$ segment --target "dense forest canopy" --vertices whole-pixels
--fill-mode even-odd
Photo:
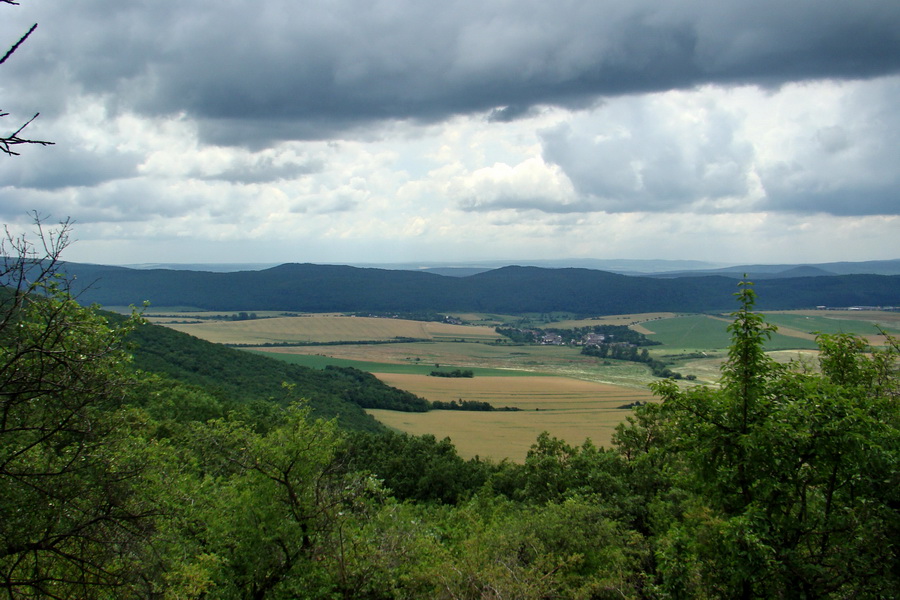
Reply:
[[[447,311],[510,314],[563,312],[588,316],[667,311],[682,312],[714,312],[731,310],[735,279],[723,276],[700,276],[665,279],[615,274],[591,269],[571,268],[557,269],[509,266],[465,277],[449,277],[426,272],[364,268],[337,265],[287,264],[265,270],[222,273],[160,269],[135,269],[108,266],[65,263],[60,269],[70,277],[75,277],[82,300],[107,306],[127,306],[148,301],[155,307],[181,306],[216,311],[276,311],[396,313],[428,313]],[[866,275],[861,274],[763,280],[757,283],[762,306],[767,309],[864,306],[896,306],[900,300],[900,276]]]
[[[773,329],[754,311],[755,292],[742,283],[731,327],[732,343],[719,386],[682,388],[669,379],[654,386],[660,401],[639,407],[617,430],[614,447],[574,446],[541,434],[523,464],[460,459],[449,440],[394,434],[376,428],[349,430],[294,392],[309,383],[291,372],[277,394],[257,381],[235,396],[239,382],[210,345],[178,369],[170,367],[179,350],[134,334],[144,328],[138,314],[123,320],[80,305],[46,261],[33,261],[33,246],[19,238],[7,254],[3,275],[16,284],[3,289],[0,315],[0,588],[8,598],[749,598],[884,598],[900,589],[900,415],[897,340],[877,349],[850,335],[819,336],[820,358],[817,368],[772,363],[761,346]],[[66,226],[45,236],[53,260],[67,243]],[[155,348],[140,360],[142,343]],[[347,386],[356,374],[338,373]]]

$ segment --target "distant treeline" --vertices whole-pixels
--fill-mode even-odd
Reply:
[[[494,411],[517,411],[522,410],[516,407],[505,407],[497,408],[493,406],[488,402],[463,400],[459,399],[454,401],[447,402],[439,401],[433,401],[431,404],[432,409],[437,410],[483,411],[487,412]]]
[[[621,360],[647,364],[655,377],[665,378],[683,379],[681,374],[671,370],[665,362],[651,356],[646,348],[640,349],[636,346],[620,343],[603,343],[584,347],[581,354],[599,358]],[[686,379],[695,379],[694,375],[688,375]]]
[[[344,388],[343,399],[366,409],[381,409],[405,412],[427,412],[431,410],[492,411],[514,411],[520,409],[508,407],[496,408],[487,402],[460,400],[447,402],[437,401],[432,402],[406,391],[386,386],[372,374],[350,367],[326,366],[325,372],[336,375],[343,380],[352,384]],[[458,375],[446,374],[442,376],[459,377],[469,377],[473,375]],[[459,372],[464,373],[468,371],[457,370],[449,373]]]
[[[466,370],[456,369],[452,371],[444,371],[434,370],[429,373],[429,375],[434,377],[457,378],[473,378],[475,373],[471,370]]]
[[[428,311],[361,311],[349,313],[354,316],[361,317],[386,318],[418,321],[425,322],[436,322],[461,323],[460,319],[449,316],[443,313]]]

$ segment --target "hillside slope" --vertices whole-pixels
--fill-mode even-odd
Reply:
[[[340,426],[345,429],[364,431],[384,431],[384,427],[367,414],[354,400],[369,397],[399,396],[402,401],[408,393],[383,384],[375,378],[351,379],[336,371],[317,370],[218,345],[160,326],[145,324],[132,333],[134,365],[144,371],[161,374],[181,382],[205,388],[218,397],[238,404],[259,401],[285,402],[302,398],[308,400],[314,416],[329,419],[337,417]],[[283,382],[295,386],[289,395],[283,386]]]

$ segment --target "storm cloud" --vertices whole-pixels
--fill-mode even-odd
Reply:
[[[187,0],[161,10],[158,2],[94,0],[75,3],[33,2],[29,10],[15,11],[5,32],[32,19],[41,23],[42,39],[17,58],[15,77],[47,96],[73,89],[108,96],[115,107],[152,115],[185,113],[201,121],[216,141],[239,144],[257,136],[266,140],[328,137],[372,121],[399,119],[434,121],[453,115],[495,110],[497,119],[540,105],[586,106],[603,97],[689,88],[699,85],[752,83],[767,86],[808,79],[872,77],[896,73],[900,66],[900,5],[892,0],[818,3],[807,2],[698,0],[674,3],[661,0],[571,2],[523,1],[512,2],[314,1],[299,6],[288,0],[253,2]],[[46,79],[48,65],[56,76]]]
[[[58,145],[0,162],[1,214],[10,222],[24,209],[40,209],[85,222],[91,235],[139,243],[152,236],[181,242],[185,254],[192,236],[210,244],[223,240],[267,240],[268,248],[300,248],[316,257],[370,256],[372,247],[430,248],[438,257],[457,252],[510,256],[534,250],[546,254],[591,256],[633,248],[645,234],[611,232],[639,221],[661,253],[708,226],[708,240],[729,239],[728,217],[769,224],[776,214],[780,231],[819,231],[823,237],[862,229],[890,240],[900,208],[897,135],[900,131],[900,4],[894,0],[811,2],[803,0],[652,0],[384,1],[184,0],[167,6],[151,0],[22,0],[21,5],[0,7],[0,43],[12,44],[36,21],[36,32],[0,70],[0,96],[7,130],[42,112],[28,132]],[[900,249],[889,240],[877,251],[890,257]],[[682,218],[693,225],[686,229],[664,225]],[[605,223],[602,243],[592,231],[598,222]],[[289,259],[266,255],[245,258],[266,261]]]

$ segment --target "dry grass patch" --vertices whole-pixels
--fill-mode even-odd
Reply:
[[[385,383],[409,391],[433,401],[471,400],[488,402],[497,407],[509,406],[522,409],[514,412],[432,411],[428,413],[401,413],[393,411],[373,410],[367,411],[387,426],[415,435],[432,434],[439,438],[450,437],[461,455],[466,458],[477,456],[521,462],[540,433],[545,431],[572,444],[581,444],[589,437],[595,444],[609,446],[615,427],[631,412],[616,407],[638,401],[652,400],[652,394],[648,391],[560,377],[477,377],[470,379],[448,379],[406,374],[376,374]]]
[[[354,341],[386,341],[402,338],[433,340],[444,339],[468,339],[493,340],[501,337],[491,328],[409,320],[333,315],[313,315],[309,316],[269,318],[238,321],[218,321],[182,324],[173,323],[166,326],[215,343],[240,344],[349,342]]]

